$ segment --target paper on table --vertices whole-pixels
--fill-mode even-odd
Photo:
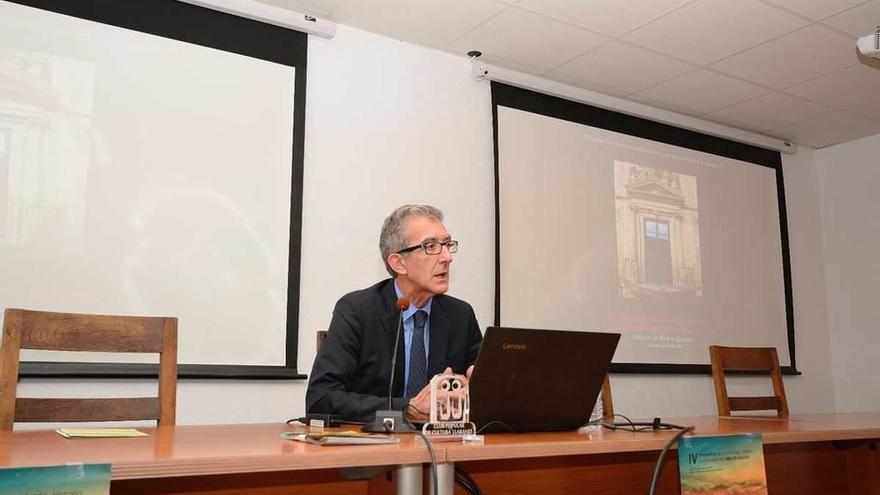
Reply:
[[[55,431],[66,438],[110,438],[139,437],[148,436],[148,434],[132,428],[62,428]]]
[[[329,432],[307,433],[289,431],[281,433],[281,438],[287,440],[294,440],[319,445],[359,445],[382,444],[390,444],[399,443],[400,439],[386,435],[349,431],[335,431]]]

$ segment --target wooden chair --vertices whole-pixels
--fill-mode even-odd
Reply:
[[[718,412],[719,416],[729,416],[732,411],[745,411],[776,410],[778,417],[788,417],[789,411],[776,349],[772,348],[758,348],[710,346],[710,355]],[[724,373],[729,370],[734,371],[757,371],[769,373],[771,377],[774,395],[758,397],[728,397]]]
[[[613,416],[614,412],[611,388],[609,374],[606,374],[601,391],[603,411],[603,417],[605,417],[607,422],[614,422]]]
[[[0,431],[12,430],[13,422],[69,422],[137,420],[157,420],[159,426],[175,425],[177,369],[177,318],[92,315],[11,309],[5,309],[0,372]],[[160,357],[158,397],[142,398],[70,399],[66,398],[16,398],[21,349],[68,351],[159,353]]]

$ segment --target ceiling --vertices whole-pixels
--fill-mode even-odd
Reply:
[[[855,39],[871,32],[880,24],[880,0],[260,0],[267,3],[463,56],[469,50],[481,50],[484,62],[607,94],[818,148],[880,133],[880,61],[859,56]]]

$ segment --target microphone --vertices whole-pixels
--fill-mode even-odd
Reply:
[[[408,432],[415,431],[405,419],[405,412],[394,410],[392,401],[393,393],[393,386],[397,361],[397,351],[402,331],[403,317],[403,312],[410,306],[410,299],[408,295],[405,295],[396,300],[395,307],[399,312],[398,324],[396,333],[394,346],[392,350],[391,371],[389,381],[387,410],[377,410],[374,421],[361,427],[363,432],[395,433]]]
[[[392,355],[391,364],[391,370],[388,391],[388,405],[387,410],[393,410],[392,402],[393,388],[397,358],[397,348],[398,350],[400,336],[402,332],[403,312],[410,306],[410,301],[409,296],[405,295],[396,300],[395,307],[399,312],[399,316],[398,323]]]

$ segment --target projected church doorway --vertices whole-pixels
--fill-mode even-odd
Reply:
[[[702,296],[697,188],[696,177],[688,175],[615,160],[615,195],[619,294],[624,298],[642,297]]]
[[[653,219],[647,219],[644,224],[645,252],[645,278],[648,285],[663,286],[673,286],[671,252],[669,237],[669,223]]]

